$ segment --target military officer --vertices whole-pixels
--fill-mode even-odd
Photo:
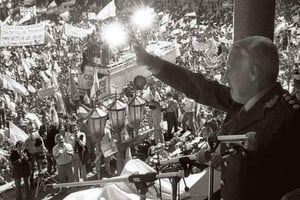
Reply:
[[[288,92],[284,90],[280,84],[276,82],[279,70],[279,61],[277,49],[270,39],[259,36],[251,36],[234,43],[227,59],[227,65],[226,77],[228,81],[228,86],[222,85],[215,81],[208,80],[201,73],[194,73],[184,68],[170,63],[147,53],[134,37],[131,38],[137,57],[137,63],[147,65],[155,76],[172,87],[182,92],[199,103],[214,107],[227,113],[222,130],[222,134],[228,135],[243,134],[254,131],[255,137],[249,146],[227,145],[221,144],[221,154],[234,147],[237,153],[221,161],[221,199],[230,200],[279,200],[282,196],[295,188],[300,187],[300,168],[298,159],[300,151],[297,147],[300,142],[299,122],[300,118],[300,106]]]

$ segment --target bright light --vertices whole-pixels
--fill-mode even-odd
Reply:
[[[126,43],[127,39],[127,35],[123,28],[122,28],[121,24],[117,23],[113,23],[108,25],[107,25],[103,27],[103,32],[102,32],[104,40],[111,46],[114,47],[121,46],[121,45]]]
[[[145,7],[142,8],[136,11],[133,15],[131,19],[133,23],[139,27],[140,28],[147,28],[151,26],[153,24],[155,15],[153,8]]]

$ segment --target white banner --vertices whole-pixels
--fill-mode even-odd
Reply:
[[[0,45],[1,47],[10,46],[26,46],[44,44],[45,40],[45,27],[44,23],[40,23],[38,24],[23,26],[7,26],[5,25],[1,26],[0,39]]]
[[[87,36],[87,35],[92,33],[93,31],[93,29],[92,28],[88,29],[79,28],[71,25],[69,24],[65,24],[64,30],[65,28],[65,34],[70,37],[76,37],[83,38]]]
[[[36,6],[31,6],[33,7],[20,7],[20,15],[22,16],[26,16],[29,12],[31,16],[36,16]]]

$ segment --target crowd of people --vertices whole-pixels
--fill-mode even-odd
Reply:
[[[94,53],[89,46],[96,42],[102,44],[97,39],[97,31],[101,25],[97,21],[88,19],[86,12],[82,13],[84,6],[76,5],[75,10],[70,11],[70,16],[67,22],[77,27],[94,29],[94,33],[86,38],[79,38],[67,37],[64,33],[64,18],[58,15],[49,15],[43,14],[25,23],[28,24],[42,22],[46,23],[47,37],[45,45],[40,45],[20,47],[0,47],[0,76],[9,77],[25,87],[27,92],[13,88],[4,87],[6,83],[0,80],[0,126],[3,139],[0,144],[0,183],[5,183],[15,178],[16,187],[20,189],[20,182],[21,178],[33,177],[34,170],[42,171],[45,167],[51,175],[57,168],[60,181],[77,181],[86,179],[86,164],[91,165],[96,157],[94,147],[86,137],[84,120],[76,114],[76,107],[79,103],[85,103],[83,98],[74,99],[70,94],[69,83],[72,76],[78,82],[76,75],[78,70],[82,70],[82,64],[90,53]],[[232,41],[233,25],[233,7],[224,7],[220,3],[214,7],[201,7],[193,1],[186,7],[186,1],[180,1],[164,3],[154,0],[151,4],[157,13],[162,13],[161,17],[167,15],[167,22],[160,25],[156,39],[174,42],[178,45],[181,55],[176,59],[176,63],[194,72],[200,72],[210,78],[224,84],[225,62]],[[194,135],[204,136],[219,131],[224,117],[224,113],[212,108],[198,104],[176,90],[159,81],[149,81],[149,91],[146,91],[149,111],[146,117],[150,125],[154,127],[155,145],[170,140],[174,137],[174,133],[181,129],[181,134],[188,130]],[[299,68],[299,44],[300,39],[299,18],[300,7],[279,1],[276,10],[276,20],[275,41],[278,48],[281,62],[280,67],[279,79],[285,88],[292,92],[297,91],[294,85],[294,74]],[[1,0],[1,21],[11,17],[7,24],[12,25],[21,18],[16,12],[23,1],[17,1]],[[9,136],[10,121],[29,135],[24,144],[20,141],[12,141]],[[58,92],[51,96],[41,97],[37,91],[49,87],[58,88]],[[26,166],[26,170],[20,175],[18,171],[22,166]],[[160,126],[164,120],[168,123],[165,130]],[[76,174],[71,174],[70,168],[78,169]],[[196,15],[186,15],[195,11]],[[6,175],[12,173],[12,177]],[[30,184],[24,187],[29,188]],[[28,196],[30,192],[28,188]]]

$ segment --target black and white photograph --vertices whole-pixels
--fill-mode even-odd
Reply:
[[[0,0],[0,200],[300,200],[300,0]]]

